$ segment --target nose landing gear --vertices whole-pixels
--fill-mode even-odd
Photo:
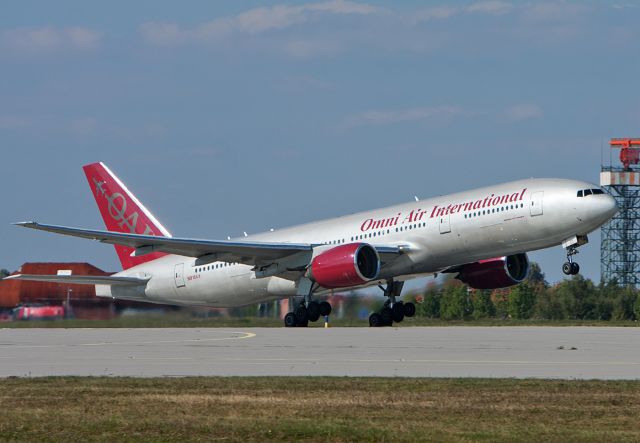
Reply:
[[[567,256],[570,261],[564,263],[562,267],[562,270],[565,275],[575,275],[579,273],[580,268],[578,263],[571,261],[571,256]]]
[[[581,236],[575,236],[563,242],[563,247],[565,247],[567,255],[567,262],[563,263],[562,270],[565,275],[574,275],[579,274],[580,268],[579,264],[573,261],[572,257],[578,253],[578,247],[587,243],[588,239],[586,235],[585,236],[579,235]]]

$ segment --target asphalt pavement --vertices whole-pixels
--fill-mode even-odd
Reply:
[[[0,329],[0,377],[65,375],[154,377],[159,376],[374,376],[397,377],[489,377],[579,379],[640,379],[640,328],[606,327],[399,327],[395,328],[268,328],[229,329],[225,328],[73,329]]]

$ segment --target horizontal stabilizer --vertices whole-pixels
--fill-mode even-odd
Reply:
[[[147,283],[148,279],[143,279],[131,277],[99,276],[77,275],[46,275],[24,274],[16,274],[4,278],[4,280],[22,280],[46,282],[73,284],[102,285],[119,286],[130,286],[143,285]]]

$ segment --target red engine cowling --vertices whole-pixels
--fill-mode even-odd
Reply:
[[[529,270],[529,263],[527,255],[523,253],[509,256],[489,259],[469,264],[464,266],[456,278],[476,289],[493,289],[511,286],[515,285],[523,281],[527,277]]]
[[[329,289],[356,286],[363,284],[376,278],[380,270],[380,260],[376,249],[365,243],[353,243],[337,246],[320,254],[313,259],[310,268],[310,277],[323,287]]]

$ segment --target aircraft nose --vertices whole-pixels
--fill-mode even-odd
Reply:
[[[601,211],[609,220],[612,217],[618,212],[618,208],[616,204],[615,199],[609,195],[605,195],[606,198],[603,201]]]

